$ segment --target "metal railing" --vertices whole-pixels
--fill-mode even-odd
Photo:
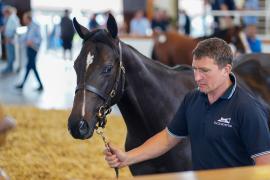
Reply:
[[[265,30],[265,34],[268,35],[270,34],[270,10],[241,10],[227,11],[213,10],[211,11],[205,12],[204,16],[205,16],[209,15],[222,17],[223,16],[234,16],[235,18],[234,22],[240,22],[241,17],[246,16],[252,16],[261,17],[265,17],[265,24],[264,26]]]

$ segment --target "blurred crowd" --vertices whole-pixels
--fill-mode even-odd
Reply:
[[[22,89],[29,73],[32,69],[40,86],[36,89],[43,91],[43,85],[36,66],[36,58],[41,41],[39,22],[35,23],[32,19],[32,15],[30,15],[30,22],[28,23],[23,18],[19,19],[16,8],[11,6],[6,5],[4,6],[0,0],[0,25],[2,44],[2,60],[6,60],[6,67],[0,71],[2,75],[5,75],[14,72],[14,62],[16,58],[15,47],[15,42],[16,30],[21,26],[27,26],[28,30],[24,39],[19,41],[26,46],[28,65],[26,66],[27,72],[21,84],[17,86],[18,89]],[[183,8],[178,11],[177,17],[171,17],[170,13],[166,10],[161,8],[154,8],[151,15],[147,14],[145,10],[141,9],[137,10],[132,16],[131,18],[122,18],[119,24],[119,34],[127,34],[133,36],[151,36],[155,32],[177,31],[188,36],[192,36],[192,16],[187,13]],[[67,9],[62,11],[62,15],[57,22],[53,22],[53,28],[49,31],[46,32],[47,37],[47,49],[53,49],[62,48],[63,52],[63,58],[73,60],[73,41],[75,33],[70,15],[72,12]],[[244,10],[260,10],[259,4],[258,0],[243,0],[241,5],[233,0],[203,0],[204,6],[208,6],[213,10],[225,11]],[[258,17],[254,16],[241,16],[241,24],[239,24],[245,32],[246,40],[250,48],[250,52],[262,52],[262,42],[258,39],[257,35]],[[104,12],[94,12],[88,13],[88,27],[91,31],[97,28],[105,28],[105,26],[107,15],[110,11]],[[228,27],[235,26],[233,16],[213,16],[212,33],[216,32]],[[33,53],[29,51],[33,49]]]
[[[228,11],[232,11],[239,10],[237,11],[246,10],[250,11],[255,10],[260,10],[259,4],[259,0],[248,0],[240,1],[243,3],[235,3],[239,1],[229,0],[205,0],[205,5],[209,4],[212,10],[217,10],[225,12]],[[262,45],[261,41],[257,38],[257,36],[258,16],[242,16],[240,25],[243,29],[245,33],[246,37],[246,39],[250,48],[250,52],[255,52],[255,53],[263,51],[262,50]],[[222,29],[234,26],[234,17],[232,16],[215,16],[213,26],[214,32],[218,31]]]
[[[133,16],[128,23],[125,19],[119,28],[121,34],[128,34],[134,36],[151,36],[153,32],[157,31],[160,32],[171,31],[171,30],[180,32],[190,36],[192,28],[192,17],[183,9],[178,10],[178,21],[176,24],[174,18],[170,16],[168,12],[164,9],[158,8],[153,9],[153,15],[149,16],[144,10],[140,9],[134,12]],[[233,26],[240,26],[245,34],[248,43],[250,47],[250,52],[261,52],[262,48],[261,46],[262,42],[258,39],[257,35],[258,17],[256,16],[241,16],[240,23],[235,25],[234,16],[213,16],[213,22],[211,26],[212,32],[215,33],[223,29],[229,28]],[[224,12],[238,10],[236,11],[249,10],[260,10],[259,4],[259,0],[246,0],[240,1],[243,3],[236,2],[233,0],[204,0],[204,4],[205,8],[210,7],[211,10]],[[89,19],[89,29],[99,28],[105,26],[98,19],[106,13],[93,13]]]

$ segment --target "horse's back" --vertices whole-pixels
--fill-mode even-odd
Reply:
[[[165,32],[154,38],[155,40],[154,45],[153,54],[155,54],[155,58],[164,64],[171,66],[173,66],[179,64],[186,64],[191,65],[192,61],[192,51],[195,47],[197,43],[197,41],[190,37],[176,32]]]
[[[250,54],[244,54],[239,56],[234,59],[234,67],[236,67],[244,63],[248,63],[250,61],[255,61],[259,62],[262,67],[266,68],[270,68],[270,53],[252,53]]]
[[[183,65],[177,64],[179,65],[176,65],[172,67],[169,68],[176,71],[192,71],[193,70],[191,66],[189,65],[181,64]]]

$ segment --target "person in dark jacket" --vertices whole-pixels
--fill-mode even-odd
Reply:
[[[91,30],[91,31],[99,27],[99,25],[96,20],[96,18],[97,14],[95,12],[91,17],[89,23],[88,27],[89,25],[89,30]]]
[[[63,56],[65,60],[66,58],[66,51],[70,50],[70,60],[72,60],[72,43],[75,32],[72,21],[69,17],[70,11],[66,9],[64,12],[64,16],[61,19],[60,25],[61,31],[61,36],[63,51]]]

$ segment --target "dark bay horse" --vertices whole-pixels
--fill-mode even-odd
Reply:
[[[193,38],[177,32],[168,32],[154,33],[153,38],[154,36],[154,44],[152,52],[152,59],[158,60],[160,62],[169,66],[174,66],[178,64],[184,64],[191,65],[192,61],[192,52],[195,47],[199,41],[209,38],[213,37],[217,37],[222,39],[229,43],[234,45],[239,53],[245,53],[245,47],[242,42],[242,38],[241,34],[242,32],[240,27],[233,27],[228,29],[219,31],[210,36],[206,36],[197,38]]]
[[[68,127],[71,134],[74,138],[81,139],[86,139],[92,136],[97,124],[104,124],[104,122],[100,122],[100,116],[106,115],[108,107],[117,104],[123,116],[127,129],[127,133],[125,145],[126,150],[132,149],[142,144],[150,137],[165,128],[168,122],[172,119],[184,96],[187,92],[195,88],[195,84],[191,68],[187,66],[183,66],[179,69],[173,69],[160,63],[147,58],[130,46],[119,40],[117,36],[117,25],[113,16],[109,15],[107,23],[107,30],[98,29],[90,32],[86,28],[82,26],[74,19],[74,26],[79,35],[84,41],[81,51],[74,64],[74,68],[77,75],[77,87],[72,110],[68,120]],[[186,140],[167,153],[158,158],[130,166],[131,174],[136,175],[182,171],[191,169],[191,153],[189,139]],[[255,69],[252,61],[245,61],[246,57],[241,57],[244,59],[239,59],[239,65],[235,66],[240,81],[243,84],[253,92],[252,86],[245,84],[245,70],[248,65],[251,69]],[[260,74],[258,77],[264,83],[268,72],[254,71]],[[261,99],[265,97],[254,90],[254,94]],[[270,101],[264,101],[267,106]],[[268,86],[261,88],[267,90]]]
[[[107,30],[98,29],[90,32],[74,19],[74,26],[79,35],[84,41],[81,51],[74,64],[74,66],[77,76],[77,87],[72,110],[68,122],[68,127],[71,134],[74,138],[83,139],[90,138],[93,134],[96,124],[100,122],[97,113],[107,111],[107,107],[117,104],[121,112],[127,127],[127,133],[125,145],[126,150],[132,149],[143,143],[149,138],[166,127],[167,123],[172,119],[185,94],[196,86],[193,77],[193,73],[190,67],[185,67],[180,70],[176,70],[155,61],[150,60],[133,48],[119,40],[117,36],[117,26],[114,17],[110,15],[107,22]],[[189,140],[188,139],[161,157],[131,166],[130,169],[133,175],[149,174],[190,170],[191,166],[191,156]]]
[[[255,53],[253,54],[245,54],[238,57],[234,60],[233,67],[233,71],[236,75],[238,78],[238,80],[243,82],[242,84],[246,89],[251,91],[255,97],[259,99],[262,104],[264,104],[268,112],[270,113],[270,54],[262,53]],[[270,126],[270,116],[269,118],[269,128]]]

